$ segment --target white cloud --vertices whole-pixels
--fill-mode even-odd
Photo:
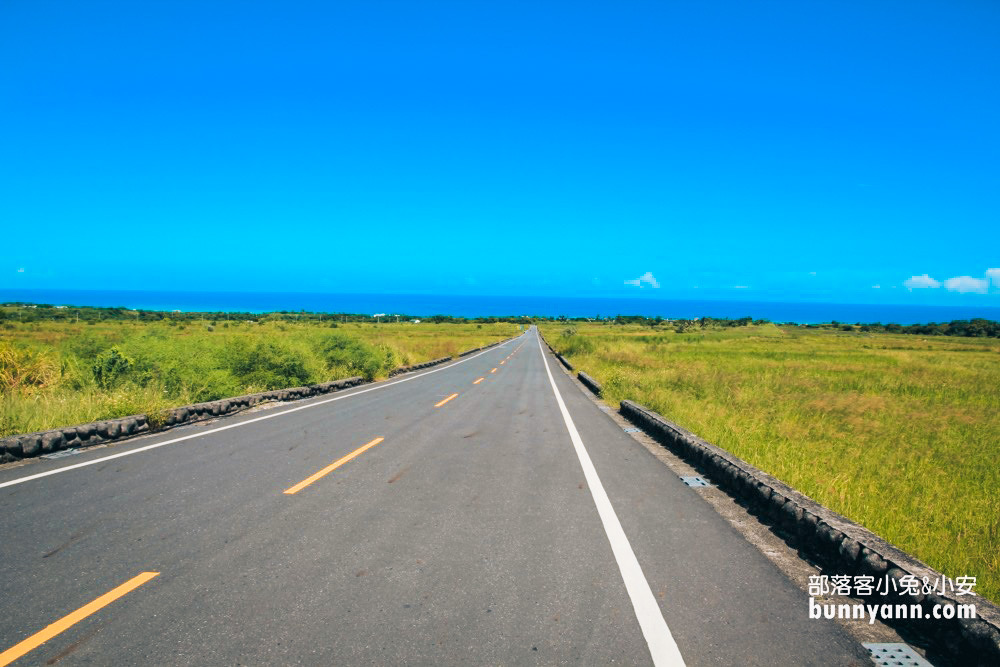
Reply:
[[[816,276],[817,274],[817,272],[816,271],[812,271],[808,273],[810,274],[808,275],[812,276]]]
[[[872,289],[879,289],[882,287],[878,284],[872,286]]]
[[[18,268],[17,271],[17,273],[24,273],[25,271],[25,269],[23,268]]]
[[[1000,288],[1000,268],[985,269],[982,279],[966,275],[952,277],[940,282],[932,278],[927,273],[917,276],[913,276],[903,282],[903,286],[910,290],[922,288],[936,288],[943,287],[949,291],[961,293],[986,293],[991,292],[991,285],[995,288]]]
[[[968,276],[956,276],[948,279],[944,281],[944,287],[950,291],[954,291],[962,293],[967,293],[971,292],[978,293],[986,293],[989,284],[987,280],[978,279]]]
[[[904,286],[911,290],[918,288],[937,288],[941,286],[940,282],[932,278],[926,273],[919,276],[913,276],[903,282]]]
[[[749,289],[749,286],[743,285],[734,285],[733,288],[736,289]]]
[[[659,289],[660,285],[651,272],[648,271],[637,279],[629,280],[625,280],[623,284],[635,286],[642,288],[644,283],[655,289]]]

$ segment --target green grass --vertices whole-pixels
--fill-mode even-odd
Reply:
[[[978,594],[1000,602],[1000,340],[869,334],[763,326],[683,332],[595,324],[540,326],[547,340],[578,368],[594,376],[603,386],[607,400],[631,399],[649,407],[863,525],[950,576],[976,575]]]
[[[146,412],[220,398],[359,375],[369,380],[383,378],[396,367],[448,356],[517,334],[514,324],[348,323],[332,327],[330,323],[266,321],[262,323],[207,321],[178,324],[117,321],[93,323],[48,322],[4,323],[0,328],[0,436],[28,432]]]

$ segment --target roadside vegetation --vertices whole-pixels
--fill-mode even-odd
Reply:
[[[260,391],[304,385],[353,376],[372,380],[386,377],[394,368],[452,355],[517,334],[517,325],[509,322],[380,322],[367,318],[321,318],[291,314],[256,316],[256,320],[223,319],[213,315],[211,319],[150,313],[145,317],[109,317],[106,310],[100,318],[24,319],[5,318],[0,324],[0,437],[145,412]]]
[[[558,322],[539,325],[547,340],[576,366],[601,382],[607,401],[635,400],[795,487],[816,500],[862,524],[950,576],[974,575],[978,581],[976,592],[1000,603],[1000,340],[962,332],[964,337],[901,335],[861,330],[860,326],[828,325],[821,327],[781,326],[748,320],[626,323],[602,322]]]

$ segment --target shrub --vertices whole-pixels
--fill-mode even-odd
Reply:
[[[95,380],[98,386],[107,389],[116,386],[126,379],[133,364],[132,360],[122,354],[117,346],[113,346],[110,350],[99,355],[92,368]]]
[[[275,389],[306,384],[311,380],[303,355],[274,341],[260,341],[252,346],[242,341],[234,342],[229,351],[229,369],[233,376],[244,384],[267,389]]]
[[[382,343],[375,345],[380,358],[380,370],[388,371],[404,364],[397,350],[389,345]]]
[[[385,350],[381,350],[360,340],[339,334],[332,334],[323,338],[319,345],[319,353],[327,365],[328,370],[333,371],[341,370],[350,374],[359,374],[370,382],[385,366],[387,361],[392,362]]]

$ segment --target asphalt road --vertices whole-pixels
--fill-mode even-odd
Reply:
[[[808,619],[806,595],[705,503],[589,400],[542,347],[533,329],[514,341],[441,367],[392,381],[196,425],[61,459],[0,468],[0,652],[0,664],[23,652],[12,664],[65,665],[595,664],[784,665],[870,664],[866,652],[833,622]],[[169,444],[113,458],[161,442]]]

